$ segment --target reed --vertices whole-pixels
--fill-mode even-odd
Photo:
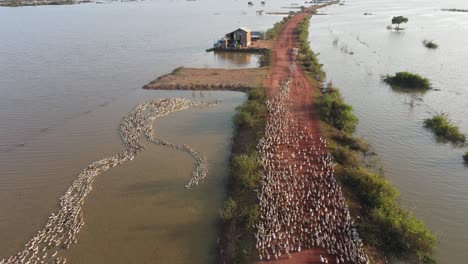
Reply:
[[[436,49],[438,48],[438,44],[436,43],[432,40],[423,40],[423,42],[422,42],[425,47],[429,49]]]
[[[382,80],[393,87],[396,87],[409,90],[427,90],[431,88],[431,84],[429,80],[421,75],[408,72],[398,72],[394,75],[387,75],[381,76]]]
[[[457,144],[459,143],[461,144],[466,142],[466,136],[460,132],[459,127],[453,124],[446,113],[441,113],[436,115],[431,118],[426,119],[424,122],[424,127],[429,129],[435,133],[439,137],[444,140],[446,140]]]

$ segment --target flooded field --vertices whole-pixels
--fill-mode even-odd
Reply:
[[[375,148],[382,161],[386,175],[400,191],[402,204],[416,213],[438,237],[439,241],[436,251],[436,257],[439,263],[465,263],[468,256],[465,249],[468,244],[468,168],[463,163],[462,155],[466,148],[455,147],[447,143],[438,142],[431,132],[423,129],[423,120],[439,112],[448,113],[453,122],[458,125],[463,133],[468,134],[468,76],[465,72],[468,67],[468,16],[464,13],[444,12],[442,8],[455,8],[467,9],[467,1],[379,1],[355,0],[347,2],[342,6],[332,6],[321,10],[328,16],[314,16],[311,21],[310,36],[311,48],[320,53],[319,57],[327,73],[327,78],[340,88],[346,101],[352,105],[360,120],[358,134],[370,142]],[[395,91],[379,80],[381,74],[393,74],[398,71],[411,71],[427,77],[432,81],[434,90],[421,94],[408,94]],[[393,16],[402,15],[409,18],[409,22],[403,25],[404,31],[397,32],[386,30]],[[422,44],[423,39],[433,40],[440,45],[436,50],[426,49]],[[374,15],[363,15],[370,12]]]
[[[224,100],[221,104],[211,108],[193,109],[171,114],[159,120],[155,126],[156,132],[162,139],[191,146],[198,150],[207,158],[208,176],[200,185],[187,191],[185,187],[195,166],[190,155],[147,142],[145,151],[123,165],[115,167],[96,177],[92,191],[83,204],[84,225],[77,237],[77,243],[61,253],[72,263],[155,263],[170,259],[172,263],[213,263],[217,231],[216,218],[225,190],[234,108],[246,98],[242,93],[218,92],[195,92],[144,91],[140,88],[151,80],[180,66],[202,67],[247,68],[257,66],[258,56],[204,53],[214,40],[226,33],[244,25],[256,30],[265,30],[282,17],[276,16],[258,16],[243,3],[232,1],[150,1],[101,5],[48,6],[17,8],[0,8],[0,70],[3,74],[0,83],[0,213],[0,260],[20,251],[29,239],[45,226],[49,216],[59,209],[59,200],[81,171],[95,161],[118,154],[124,148],[118,130],[121,121],[135,105],[154,99],[179,97],[194,100]]]

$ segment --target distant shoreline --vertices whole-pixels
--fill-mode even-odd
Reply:
[[[35,6],[56,5],[71,5],[87,3],[95,3],[95,1],[87,0],[80,0],[76,1],[72,0],[54,0],[34,1],[28,0],[24,1],[16,0],[8,0],[4,1],[0,1],[0,6],[5,7],[18,7]]]

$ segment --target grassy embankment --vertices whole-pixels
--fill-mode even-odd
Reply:
[[[431,40],[423,40],[423,42],[422,42],[425,47],[429,49],[436,49],[438,48],[438,44]]]
[[[256,261],[257,257],[255,245],[256,241],[254,235],[255,231],[253,225],[258,219],[260,215],[259,206],[259,202],[255,190],[260,189],[260,175],[259,171],[261,166],[256,146],[259,140],[263,135],[265,127],[266,101],[266,92],[262,84],[257,87],[252,89],[248,93],[248,99],[243,105],[237,108],[237,112],[234,118],[235,132],[233,142],[231,161],[231,176],[228,183],[228,196],[220,213],[222,224],[222,234],[220,242],[220,262],[225,263],[251,263]],[[286,16],[283,20],[275,24],[273,28],[267,31],[267,38],[273,40],[277,38],[281,30],[290,18]],[[271,52],[262,53],[259,63],[261,67],[268,67],[271,62]]]
[[[443,113],[435,115],[431,118],[424,120],[424,127],[429,129],[433,131],[437,137],[441,138],[440,139],[449,141],[455,144],[462,144],[466,142],[466,136],[460,132],[458,127],[451,122],[447,114]]]
[[[259,204],[255,190],[260,189],[260,176],[259,171],[261,164],[260,164],[256,147],[258,140],[263,136],[265,124],[265,119],[266,105],[265,107],[266,95],[265,90],[261,85],[248,92],[248,100],[241,106],[237,108],[237,112],[234,118],[235,130],[231,160],[231,176],[228,185],[228,197],[220,211],[222,223],[222,237],[220,243],[222,263],[250,263],[255,261],[257,257],[256,253],[254,231],[253,224],[258,220],[260,213],[258,204]]]
[[[329,148],[338,164],[336,168],[336,177],[342,184],[350,207],[355,217],[360,216],[358,223],[360,232],[370,256],[374,258],[380,254],[375,254],[376,250],[383,252],[387,255],[412,259],[425,263],[433,263],[432,252],[436,242],[435,236],[428,230],[423,222],[419,220],[409,211],[400,207],[398,203],[398,192],[387,179],[383,178],[382,171],[378,172],[373,165],[366,164],[372,155],[369,151],[370,145],[352,135],[358,122],[357,117],[353,114],[352,107],[346,104],[336,88],[328,87],[326,94],[316,97],[316,107],[322,122],[322,131],[329,141]],[[306,71],[319,80],[325,76],[322,67],[314,53],[310,49],[307,41],[309,20],[305,20],[298,28],[298,39],[303,56],[302,63]]]
[[[227,263],[251,263],[257,260],[253,223],[257,222],[260,215],[259,206],[259,202],[255,190],[260,190],[260,175],[259,171],[261,166],[256,146],[260,138],[263,136],[266,122],[265,116],[266,112],[266,92],[262,84],[248,91],[248,99],[243,105],[237,108],[237,112],[234,118],[235,132],[233,142],[231,161],[231,176],[228,183],[228,196],[220,213],[222,224],[222,236],[220,242],[221,258],[220,262]],[[291,17],[287,16],[281,21],[275,24],[273,28],[267,31],[267,38],[273,40],[277,38],[283,27]],[[271,52],[262,53],[259,63],[261,67],[266,67],[270,66],[271,60]]]
[[[394,75],[386,75],[382,76],[382,80],[386,83],[390,85],[394,88],[400,88],[406,90],[422,91],[430,89],[431,85],[430,81],[426,78],[419,75],[408,72],[398,72]]]

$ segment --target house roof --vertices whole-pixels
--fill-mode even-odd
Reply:
[[[240,30],[247,32],[251,32],[251,29],[250,29],[246,27],[241,27],[235,31]]]

